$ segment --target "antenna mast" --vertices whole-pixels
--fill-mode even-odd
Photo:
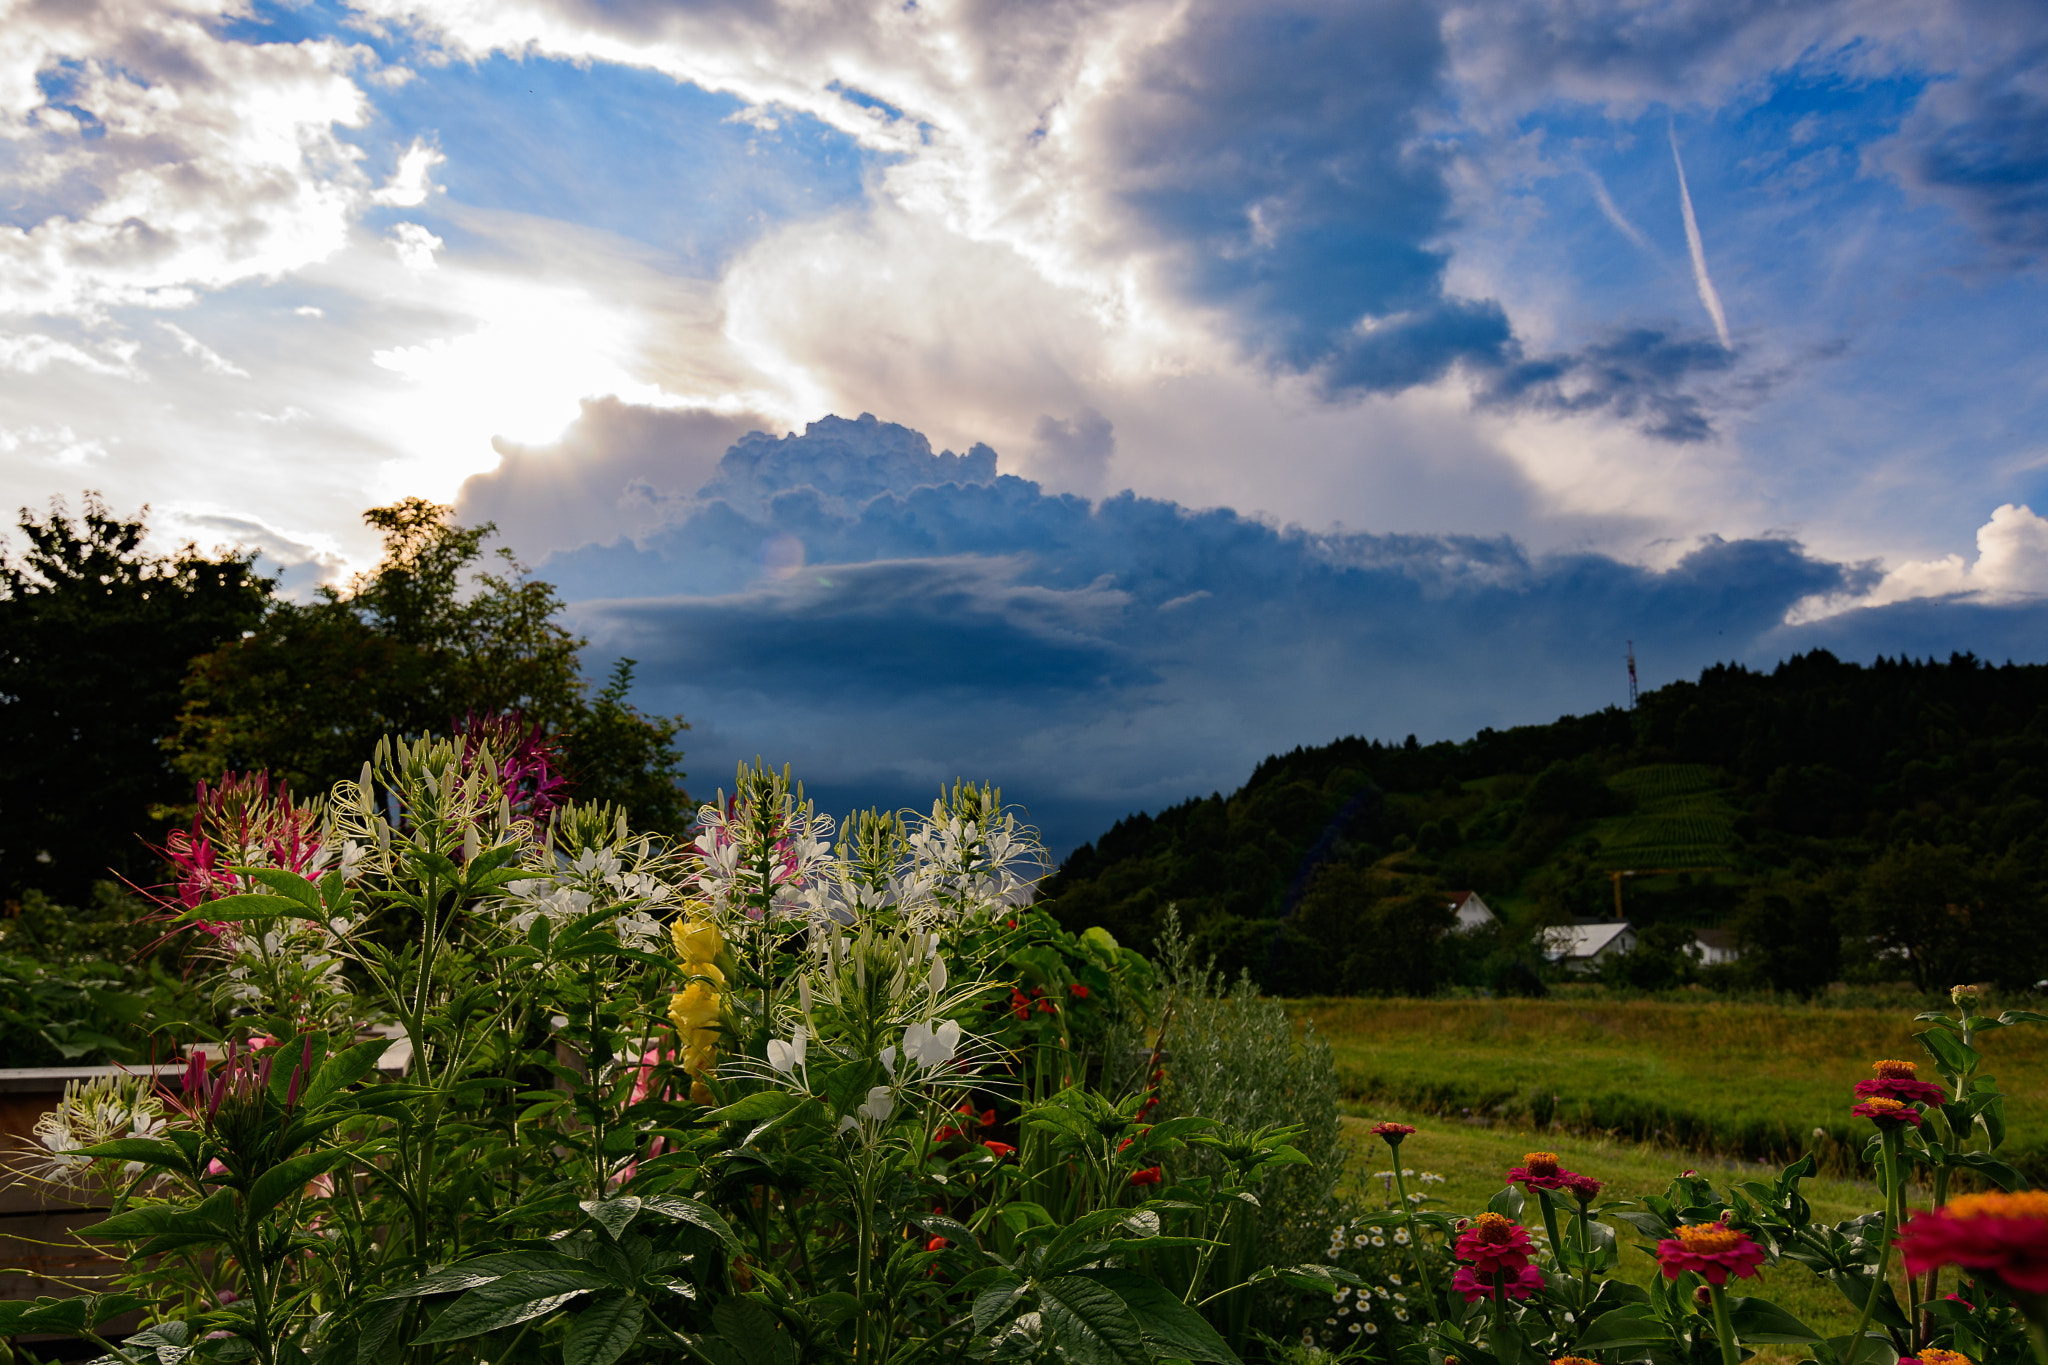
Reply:
[[[1638,697],[1638,684],[1636,662],[1633,650],[1633,642],[1631,638],[1628,642],[1627,662],[1629,682],[1629,705],[1632,710],[1636,708]]]

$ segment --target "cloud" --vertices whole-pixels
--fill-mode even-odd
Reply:
[[[2048,599],[2048,522],[2025,505],[2001,504],[1976,532],[1977,556],[1973,562],[1956,553],[1935,559],[1907,561],[1890,569],[1853,603],[1855,607],[1872,608],[1915,599],[1955,597],[1989,605]],[[1849,604],[1835,598],[1823,598],[1803,605],[1792,619],[1800,621],[1836,614]]]
[[[1728,325],[1721,300],[1708,271],[1703,242],[1686,179],[1674,128],[1669,130],[1669,139],[1677,172],[1683,223],[1696,286],[1702,303],[1710,317],[1723,349],[1731,349]]]
[[[1575,413],[1604,410],[1635,421],[1648,433],[1670,442],[1703,442],[1714,432],[1702,399],[1684,386],[1696,375],[1728,372],[1734,357],[1725,347],[1706,340],[1674,336],[1658,329],[1640,328],[1589,344],[1577,353],[1513,361],[1488,376],[1479,401],[1490,406],[1525,407],[1552,413]]]
[[[176,340],[184,354],[199,361],[203,368],[211,374],[249,379],[249,372],[227,360],[188,332],[172,323],[159,320],[158,327]]]
[[[119,342],[102,346],[99,354],[71,342],[58,339],[40,332],[13,335],[0,334],[0,369],[31,375],[38,374],[54,363],[68,364],[90,373],[119,379],[138,379],[144,376],[133,362],[137,347],[132,343]]]
[[[220,37],[217,26],[237,8],[226,4],[157,5],[140,0],[83,0],[75,4],[15,7],[0,33],[0,137],[8,141],[13,181],[27,191],[0,230],[0,313],[95,316],[115,306],[185,307],[200,291],[280,274],[338,251],[364,191],[356,153],[335,131],[362,122],[366,107],[349,73],[359,54],[345,45],[324,41],[254,45]]]
[[[442,239],[420,224],[402,221],[392,227],[389,236],[400,263],[408,270],[418,273],[433,269],[437,264],[434,254],[446,244]]]
[[[1795,601],[1849,587],[1849,573],[1784,540],[1698,541],[1661,572],[1590,553],[1535,555],[1506,537],[1316,533],[1125,493],[1093,504],[999,472],[993,455],[934,453],[917,433],[866,417],[818,421],[799,437],[752,436],[734,446],[699,494],[662,503],[663,522],[638,534],[551,555],[539,570],[571,598],[573,619],[592,639],[591,666],[620,653],[641,660],[642,703],[685,712],[694,722],[692,767],[713,771],[756,754],[792,762],[831,799],[929,799],[919,786],[962,774],[996,779],[1029,804],[1057,842],[1089,838],[1101,810],[1151,804],[1234,783],[1265,752],[1348,734],[1457,736],[1625,697],[1620,645],[1633,637],[1652,682],[1684,675],[1770,635]]]
[[[388,182],[369,196],[371,203],[384,206],[411,208],[421,206],[435,189],[429,180],[433,169],[447,160],[439,150],[417,138],[399,159],[397,167]]]

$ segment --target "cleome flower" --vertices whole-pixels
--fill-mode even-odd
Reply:
[[[1895,1099],[1879,1097],[1867,1100],[1852,1107],[1851,1112],[1853,1116],[1869,1118],[1882,1129],[1913,1125],[1918,1126],[1922,1121],[1921,1112],[1912,1106]]]
[[[1745,1232],[1720,1223],[1682,1225],[1676,1229],[1677,1238],[1660,1240],[1656,1254],[1665,1278],[1674,1280],[1687,1271],[1696,1273],[1716,1287],[1725,1285],[1729,1277],[1746,1278],[1753,1276],[1766,1259],[1765,1252]]]
[[[1538,1151],[1524,1154],[1524,1165],[1510,1168],[1505,1175],[1509,1183],[1522,1183],[1530,1188],[1555,1190],[1561,1188],[1566,1179],[1574,1173],[1561,1169],[1559,1159],[1555,1153]]]
[[[1528,1232],[1519,1224],[1497,1213],[1487,1212],[1479,1215],[1472,1227],[1457,1238],[1455,1249],[1458,1259],[1469,1262],[1478,1273],[1489,1277],[1501,1270],[1518,1272],[1529,1266],[1534,1251]]]
[[[1855,1095],[1863,1099],[1881,1098],[1903,1103],[1939,1104],[1946,1098],[1941,1086],[1917,1079],[1917,1064],[1910,1061],[1886,1059],[1872,1063],[1874,1078],[1858,1082],[1854,1088]]]
[[[1963,1195],[1952,1200],[1943,1208],[1916,1213],[1906,1223],[1897,1240],[1909,1274],[1917,1274],[1949,1263],[1993,1277],[2012,1290],[2027,1294],[2048,1294],[2048,1190],[2009,1193],[1997,1192]]]

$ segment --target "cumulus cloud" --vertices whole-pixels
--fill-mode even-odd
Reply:
[[[663,522],[637,535],[549,556],[540,571],[564,590],[597,658],[623,653],[640,660],[645,701],[691,715],[695,766],[713,771],[756,753],[794,761],[829,799],[928,800],[920,786],[964,773],[1001,778],[1060,841],[1087,838],[1098,815],[1232,783],[1266,751],[1347,733],[1461,735],[1484,725],[1541,719],[1623,691],[1619,643],[1633,637],[1657,679],[1683,675],[1777,629],[1794,601],[1845,587],[1845,572],[1784,540],[1700,541],[1659,571],[1588,553],[1536,555],[1506,537],[1317,533],[1126,493],[1092,503],[999,472],[993,451],[934,452],[918,433],[868,417],[818,421],[799,437],[750,436],[735,445],[697,495],[665,503]]]
[[[2007,503],[1996,508],[1976,533],[1977,555],[1973,562],[1960,554],[1902,563],[1886,572],[1859,605],[1876,606],[1913,599],[1960,596],[1984,603],[2007,603],[2048,597],[2048,520],[2037,515],[2027,506]],[[1808,615],[1820,614],[1809,607]]]

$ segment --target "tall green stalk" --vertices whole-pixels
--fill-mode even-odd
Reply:
[[[1894,1218],[1896,1180],[1896,1150],[1898,1139],[1896,1130],[1888,1126],[1880,1129],[1882,1174],[1886,1190],[1886,1199],[1883,1213],[1880,1256],[1875,1279],[1860,1312],[1843,1365],[1855,1365],[1876,1303],[1887,1283],[1890,1256],[1896,1225]]]
[[[1439,1315],[1440,1307],[1436,1301],[1425,1259],[1421,1228],[1414,1220],[1414,1208],[1407,1198],[1399,1154],[1399,1147],[1394,1146],[1393,1172],[1395,1185],[1409,1233],[1413,1258],[1419,1282],[1429,1314],[1433,1319]]]

